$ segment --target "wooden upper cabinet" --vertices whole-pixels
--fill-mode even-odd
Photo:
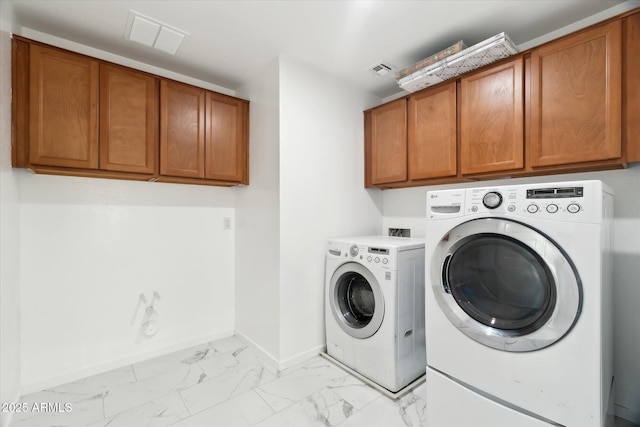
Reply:
[[[408,177],[407,170],[407,100],[402,98],[368,111],[365,120],[368,128],[364,143],[369,144],[367,157],[370,164],[370,183],[374,185],[406,181]]]
[[[623,121],[623,133],[624,145],[626,149],[626,161],[631,162],[640,161],[640,12],[627,17],[623,22],[624,30],[624,51],[623,90],[623,108],[624,112]]]
[[[446,85],[430,90],[424,91],[410,97],[408,103],[408,141],[409,179],[414,180],[454,176],[457,172],[457,165],[456,82],[454,81]]]
[[[160,174],[169,176],[193,178],[205,178],[205,90],[180,83],[163,80],[161,84],[160,137]]]
[[[158,134],[158,110],[159,100],[157,79],[149,75],[120,67],[101,63],[100,68],[100,168],[106,170],[150,174],[156,172],[156,165]]]
[[[98,98],[99,62],[83,56],[71,54],[57,49],[36,45],[30,45],[29,114],[29,163],[38,165],[93,169],[98,169]]]
[[[505,171],[524,168],[524,142],[523,59],[519,58],[493,66],[483,71],[461,78],[460,93],[461,174],[465,175]]]
[[[247,183],[247,151],[248,137],[247,133],[248,125],[248,102],[239,99],[211,92],[206,92],[206,114],[205,177],[209,179]]]
[[[533,51],[531,57],[531,145],[530,160],[533,167],[560,165],[611,159],[621,157],[621,21],[614,22],[553,42]]]
[[[27,168],[36,173],[227,186],[249,183],[248,147],[249,101],[219,94],[186,84],[164,79],[154,75],[15,36],[12,41],[12,167]]]

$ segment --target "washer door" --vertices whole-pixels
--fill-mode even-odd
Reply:
[[[582,304],[582,288],[579,276],[567,254],[553,241],[542,233],[522,223],[498,218],[485,218],[466,222],[452,229],[437,245],[431,265],[431,284],[437,302],[449,320],[462,332],[476,341],[490,347],[507,351],[520,352],[537,350],[553,344],[567,334],[575,323],[580,313]]]
[[[384,299],[379,283],[367,268],[358,263],[350,262],[342,265],[334,272],[329,285],[329,303],[333,314],[339,326],[349,335],[356,338],[367,338],[376,333],[382,323],[384,315]]]

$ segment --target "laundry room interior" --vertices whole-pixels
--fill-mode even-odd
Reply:
[[[483,204],[496,217],[509,217],[511,202],[522,216],[532,203],[548,214],[557,203],[567,218],[574,202],[582,215],[587,200],[577,189],[599,180],[612,195],[613,216],[600,222],[611,231],[610,247],[603,249],[602,279],[580,277],[579,263],[550,230],[542,232],[576,276],[577,306],[563,335],[547,347],[510,352],[474,342],[464,356],[472,364],[494,351],[506,360],[545,354],[559,352],[554,370],[581,359],[579,352],[563,352],[567,344],[610,360],[613,380],[590,391],[610,397],[589,425],[631,427],[640,422],[640,267],[640,0],[526,2],[292,1],[87,1],[1,0],[0,9],[0,427],[64,426],[387,426],[468,427],[464,422],[429,421],[429,316],[424,313],[433,297],[432,260],[422,254],[431,245],[426,192],[483,189],[482,195],[499,192],[499,202]],[[610,120],[602,133],[576,132],[580,138],[617,143],[606,156],[558,166],[535,158],[532,140],[539,137],[538,150],[572,145],[542,142],[552,131],[534,136],[532,121],[554,120],[533,100],[534,74],[552,62],[555,46],[607,28],[578,52],[601,54],[599,42],[617,40],[605,73],[576,73],[575,78],[607,82],[600,90],[618,99],[595,112]],[[348,292],[380,277],[415,274],[413,286],[422,286],[401,309],[385,298],[387,316],[412,313],[412,326],[387,330],[390,345],[366,347],[367,373],[339,362],[327,347],[331,329],[356,347],[375,334],[352,339],[338,318],[360,302],[366,323],[374,316],[365,306],[381,296],[367,293],[332,312],[328,294],[341,284],[328,273],[333,253],[336,271],[346,262],[362,264],[346,285]],[[461,119],[478,111],[461,107],[465,94],[474,94],[476,77],[497,66],[502,76],[520,72],[520,140],[519,162],[488,173],[455,157],[479,128],[461,128]],[[423,164],[411,157],[411,110],[429,92],[455,101],[453,125],[429,128],[426,132],[454,133],[453,170],[442,177],[409,175]],[[510,420],[525,420],[521,425],[586,427],[570,417],[584,410],[560,396],[547,414],[438,369],[450,382],[439,391],[455,398],[453,387],[467,388],[481,399],[474,427],[515,425]],[[403,89],[397,73],[449,47],[451,57],[483,42],[503,33],[515,50],[478,69],[421,87],[425,78],[414,67]],[[108,86],[122,84],[110,96],[126,100],[130,91],[142,91],[143,123],[153,123],[139,139],[151,138],[145,150],[109,160],[105,141],[122,131],[107,120],[133,123],[134,107],[102,116],[109,107]],[[65,120],[45,129],[42,124],[65,116],[64,104],[43,112],[40,95],[76,97],[74,77],[41,71],[49,64],[67,63],[92,79],[82,90],[97,94],[76,111],[89,117],[88,129]],[[379,148],[389,129],[376,133],[375,126],[398,116],[377,114],[398,101],[406,105],[402,118],[403,145]],[[207,154],[218,149],[204,140],[217,133],[217,113],[235,123],[221,135],[237,144],[222,153],[221,162]],[[81,147],[58,151],[48,143],[56,132],[93,140],[89,155]],[[395,255],[420,248],[423,252],[409,274],[394,264]],[[197,104],[198,113],[173,119],[164,116],[172,101]],[[426,364],[413,352],[410,363],[392,351],[402,335],[417,353],[426,346]],[[189,134],[201,144],[176,155],[170,137]],[[197,150],[204,173],[181,172],[179,162]],[[400,384],[386,385],[386,377],[407,363],[417,365]],[[593,323],[599,325],[593,342],[575,343],[573,333]],[[534,249],[528,250],[552,283],[559,273]],[[529,199],[523,194],[539,189],[553,189],[554,201]],[[562,295],[553,293],[539,323],[561,317],[551,306]],[[400,161],[404,175],[386,181],[384,165]],[[595,373],[565,380],[577,395]],[[605,290],[601,311],[593,306],[591,283]],[[92,165],[58,161],[55,155],[87,156]],[[143,36],[153,33],[150,43],[130,40],[136,21]],[[184,44],[157,46],[163,34],[177,36]],[[148,169],[117,166],[132,159],[153,163]],[[493,365],[497,377],[517,374]],[[510,337],[527,339],[530,330],[524,329]],[[546,387],[553,390],[554,378],[542,376]],[[600,332],[600,316],[612,320]],[[510,200],[506,188],[519,188]],[[450,155],[439,147],[432,156]],[[180,124],[186,116],[198,125]],[[564,231],[584,229],[570,223]]]

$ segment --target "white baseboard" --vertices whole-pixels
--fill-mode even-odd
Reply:
[[[259,355],[265,364],[265,365],[272,373],[277,374],[279,370],[279,362],[273,355],[247,336],[247,335],[240,331],[236,329],[235,335],[248,343]]]
[[[5,412],[7,413],[2,412],[1,414],[0,412],[0,427],[10,427],[11,423],[14,413],[12,412]],[[15,397],[10,402],[15,404],[19,403],[20,399],[24,394],[22,389],[20,387],[16,392],[16,393]]]
[[[236,329],[236,335],[245,341],[257,351],[268,369],[275,374],[288,368],[305,361],[321,353],[326,350],[325,346],[321,345],[305,351],[284,360],[279,360],[242,332]]]
[[[279,362],[279,369],[282,370],[286,369],[305,361],[326,351],[326,345],[321,345],[308,350]]]
[[[325,346],[321,345],[305,351],[284,360],[279,360],[239,330],[222,332],[193,339],[149,351],[143,352],[108,362],[72,371],[29,384],[23,384],[22,389],[16,401],[22,396],[61,385],[84,378],[116,369],[194,346],[236,335],[252,346],[262,359],[267,369],[275,374],[320,354],[325,350]],[[8,426],[8,422],[3,417],[1,427]]]
[[[104,363],[100,363],[93,366],[72,371],[43,380],[28,384],[23,384],[21,396],[54,387],[94,375],[102,373],[146,360],[206,343],[228,337],[234,335],[233,331],[219,332],[221,333],[212,334],[170,345],[160,348],[135,354],[115,360]]]

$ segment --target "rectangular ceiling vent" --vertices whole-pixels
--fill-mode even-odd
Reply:
[[[379,62],[369,67],[369,71],[374,74],[379,76],[383,76],[394,70],[395,68],[394,66],[390,64],[383,61],[379,61]]]
[[[185,37],[189,35],[188,32],[172,27],[154,19],[134,11],[130,9],[130,27],[128,31],[128,39],[135,42],[161,50],[170,54],[175,54],[180,46]]]

